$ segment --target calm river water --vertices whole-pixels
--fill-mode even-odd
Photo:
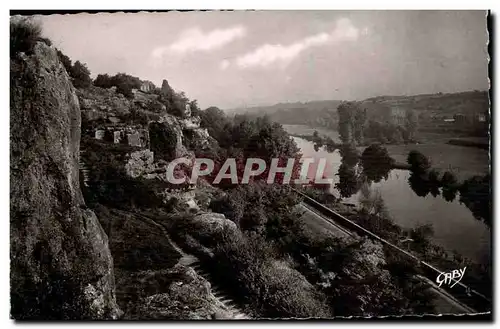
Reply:
[[[430,194],[425,197],[418,197],[408,184],[409,172],[404,170],[391,170],[388,180],[372,184],[369,188],[373,191],[378,190],[394,222],[404,228],[412,228],[419,225],[428,223],[432,224],[434,231],[434,242],[450,252],[455,251],[477,263],[490,263],[490,232],[486,225],[474,218],[470,210],[456,199],[452,202],[448,202],[440,196],[434,197]],[[304,157],[312,157],[318,160],[322,158],[327,158],[327,166],[325,170],[325,177],[333,178],[335,183],[339,181],[336,174],[341,163],[341,157],[338,151],[330,153],[322,149],[315,151],[312,143],[301,138],[293,137]],[[345,202],[357,204],[361,193],[361,191],[345,200]],[[338,192],[332,188],[332,192],[338,196]]]

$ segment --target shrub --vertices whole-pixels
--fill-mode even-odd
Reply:
[[[107,74],[99,74],[96,78],[93,83],[95,86],[107,89],[114,86],[117,88],[117,92],[122,94],[128,98],[132,98],[133,94],[132,89],[139,89],[141,85],[141,81],[139,78],[123,73],[119,73],[114,76],[110,76]]]
[[[42,30],[40,24],[29,18],[24,18],[17,20],[10,20],[10,54],[11,58],[21,52],[25,52],[27,54],[31,53],[37,41],[40,41],[41,37]]]
[[[378,144],[372,144],[364,150],[361,157],[361,161],[363,169],[363,173],[369,181],[379,182],[383,178],[387,179],[388,174],[394,165],[395,161],[390,157],[388,152],[386,148]]]
[[[423,174],[427,172],[430,168],[431,166],[429,159],[424,155],[420,152],[415,150],[411,150],[413,151],[410,151],[407,158],[407,162],[410,166],[410,170],[415,173],[418,174]]]
[[[81,61],[76,61],[71,69],[70,74],[73,79],[73,85],[77,88],[85,88],[90,86],[92,81],[90,77],[90,72],[87,67],[86,64],[79,62]]]
[[[57,53],[59,59],[65,68],[68,74],[68,75],[72,73],[72,62],[70,58],[61,51],[58,49],[56,49],[56,53]]]
[[[295,317],[299,318],[310,317],[327,317],[332,316],[323,302],[324,298],[297,272],[285,266],[280,267],[273,263],[273,252],[268,243],[255,233],[249,236],[229,234],[224,234],[214,252],[214,266],[217,270],[216,277],[232,287],[237,295],[256,309],[261,317]]]

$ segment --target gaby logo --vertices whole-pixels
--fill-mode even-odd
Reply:
[[[439,275],[438,276],[436,280],[436,281],[439,285],[440,288],[443,283],[450,285],[450,289],[451,288],[461,281],[464,275],[466,268],[465,266],[463,269],[454,270],[450,272],[444,272]],[[453,280],[455,282],[452,284]]]

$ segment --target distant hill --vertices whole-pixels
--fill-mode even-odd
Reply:
[[[339,100],[325,100],[321,101],[300,102],[290,103],[279,103],[274,105],[245,108],[240,108],[225,110],[228,115],[243,114],[259,116],[266,114],[270,116],[271,120],[284,124],[303,124],[315,127],[324,127],[333,128],[336,126],[337,118],[337,107],[343,101]]]
[[[407,96],[381,96],[373,97],[360,101],[361,106],[367,109],[372,116],[377,116],[388,110],[394,109],[405,110],[415,110],[423,122],[433,120],[442,120],[446,118],[451,118],[455,115],[473,116],[484,115],[488,118],[489,102],[488,91],[467,91],[456,93],[448,93],[426,94]],[[229,115],[241,114],[258,115],[268,114],[272,120],[284,124],[302,124],[317,127],[337,128],[337,108],[342,100],[323,100],[318,101],[287,103],[279,103],[274,105],[231,109],[224,111]]]

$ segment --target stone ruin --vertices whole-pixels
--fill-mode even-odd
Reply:
[[[141,84],[140,89],[142,92],[146,92],[146,93],[154,91],[154,90],[156,87],[153,82],[149,81],[143,81]]]
[[[95,132],[95,139],[100,140],[105,140],[106,131],[112,135],[114,144],[126,143],[131,146],[143,148],[149,148],[149,133],[148,129],[128,127],[124,127],[120,128],[116,127],[113,129],[97,129]]]
[[[104,139],[105,131],[105,130],[100,129],[95,131],[95,139],[100,140]]]

